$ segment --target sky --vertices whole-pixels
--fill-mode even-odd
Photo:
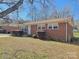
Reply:
[[[55,4],[57,9],[60,10],[61,10],[66,6],[70,7],[72,14],[75,20],[79,20],[79,3],[78,3],[74,0],[73,1],[73,2],[70,0],[55,0],[54,3]],[[29,6],[26,2],[25,4],[26,0],[25,0],[22,6],[25,6],[23,7],[22,8],[19,14],[19,17],[25,19],[30,19],[30,16],[27,15],[29,11],[29,7],[28,9]],[[2,10],[6,10],[4,9],[8,8],[8,6],[4,4],[0,4],[0,8],[2,8]],[[13,12],[9,15],[12,15],[12,17],[15,17],[16,13],[17,12]],[[37,5],[37,4],[36,3],[36,5]],[[37,6],[37,8],[38,8],[38,7]],[[0,9],[0,11],[1,11],[1,10]]]
[[[75,20],[79,20],[79,3],[76,2],[78,1],[73,0],[73,2],[69,0],[56,0],[56,7],[61,10],[63,8],[65,7],[63,6],[67,6],[66,5],[70,7],[72,14]]]

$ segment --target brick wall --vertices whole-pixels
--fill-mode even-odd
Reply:
[[[32,34],[36,34],[37,30],[37,25],[33,25],[32,24],[31,29]]]
[[[66,41],[66,23],[59,23],[59,28],[60,29],[56,30],[47,29],[47,35],[48,39],[52,38],[56,40],[62,41]],[[70,40],[73,36],[73,31],[72,33],[73,29],[72,26],[69,24],[67,24],[67,29],[68,33],[67,31],[68,39],[68,41],[70,37]]]
[[[46,36],[48,39],[52,39],[50,38],[61,41],[66,41],[66,23],[59,23],[59,29],[57,30],[48,29],[47,26],[49,24],[46,24],[46,28],[45,33],[46,31]],[[68,26],[67,25],[68,29],[68,38],[70,35],[70,39],[73,35],[72,29],[73,31],[73,29],[71,25],[69,24],[67,24]],[[31,26],[32,34],[33,34],[37,32],[37,25],[33,25]]]

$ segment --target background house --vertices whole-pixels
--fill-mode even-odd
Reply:
[[[75,32],[79,31],[79,21],[75,21],[74,24],[74,31],[77,31]]]

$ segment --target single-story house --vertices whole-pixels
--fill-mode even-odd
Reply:
[[[11,33],[13,31],[19,31],[18,27],[12,26],[4,26],[2,27],[5,31],[6,29],[6,33]]]
[[[40,35],[46,39],[51,39],[63,41],[70,41],[70,40],[73,36],[73,23],[71,18],[67,18],[66,20],[62,19],[53,19],[45,20],[35,21],[31,21],[23,24],[25,25],[27,29],[28,35],[32,35],[35,34]]]
[[[0,33],[11,33],[13,31],[20,31],[20,30],[17,25],[15,27],[14,25],[16,24],[12,24],[6,25],[8,24],[4,24],[0,25]]]

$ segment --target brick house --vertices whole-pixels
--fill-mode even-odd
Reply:
[[[0,24],[0,34],[1,32],[6,33],[11,33],[13,31],[19,31],[20,30],[17,25],[18,24],[8,24],[10,25],[6,24],[2,24],[1,26]]]
[[[18,27],[12,26],[4,26],[2,27],[5,31],[6,29],[6,33],[11,33],[13,31],[19,31]]]
[[[44,33],[42,32],[46,33],[44,35],[40,34],[47,39],[53,39],[61,41],[67,41],[65,40],[69,41],[70,41],[70,40],[73,36],[73,23],[71,18],[68,18],[66,22],[64,19],[56,19],[46,20],[38,21],[34,21],[26,23],[25,24],[25,25],[27,29],[28,35],[38,34],[39,33]]]

